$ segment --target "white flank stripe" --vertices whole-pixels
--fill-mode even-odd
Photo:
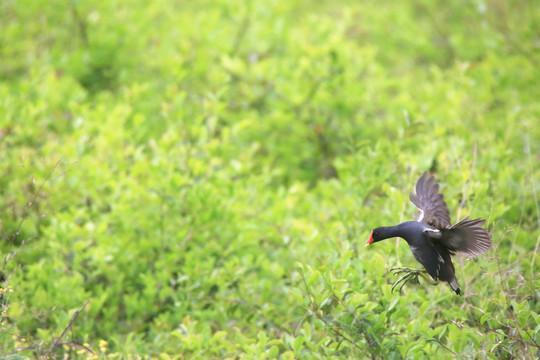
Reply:
[[[442,259],[441,255],[438,255],[438,259],[440,262],[444,264],[445,262],[443,258]]]

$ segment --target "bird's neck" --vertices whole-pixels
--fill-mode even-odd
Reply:
[[[397,226],[379,227],[379,232],[380,240],[383,240],[395,237],[400,237],[399,230],[399,225],[395,225]]]
[[[421,235],[425,225],[421,223],[414,221],[408,221],[403,223],[393,226],[379,228],[379,236],[380,240],[396,237],[404,238],[409,244],[417,242],[419,235]]]

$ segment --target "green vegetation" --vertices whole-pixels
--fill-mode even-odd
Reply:
[[[83,1],[5,0],[0,3],[0,247],[3,257],[1,296],[0,359],[50,358],[91,359],[224,359],[358,359],[536,359],[540,350],[539,210],[540,180],[539,2],[525,1],[271,1]],[[457,275],[465,294],[458,298],[447,285],[408,284],[401,293],[392,292],[392,265],[417,266],[405,242],[391,240],[363,248],[372,228],[410,219],[415,210],[407,198],[417,176],[430,169],[440,181],[454,220],[470,215],[487,218],[496,246],[484,256],[475,259],[455,258]]]

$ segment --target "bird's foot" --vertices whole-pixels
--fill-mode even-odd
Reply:
[[[400,275],[399,279],[393,284],[392,289],[392,293],[399,285],[399,291],[400,293],[405,284],[409,282],[418,283],[418,277],[420,274],[420,269],[412,269],[404,267],[394,267],[390,270],[395,275]]]
[[[419,283],[418,277],[421,276],[426,280],[433,285],[438,285],[438,281],[433,281],[425,269],[413,269],[405,267],[394,267],[390,270],[395,275],[400,275],[400,278],[393,284],[392,289],[392,293],[399,285],[399,293],[406,283],[410,282],[415,283]]]

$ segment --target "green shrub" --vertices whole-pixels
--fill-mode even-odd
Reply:
[[[538,5],[525,2],[396,2],[220,1],[168,2],[4,1],[0,6],[0,233],[2,240],[0,359],[47,358],[115,359],[254,358],[491,359],[536,358],[540,350],[538,239],[539,146],[538,61],[536,42]],[[363,245],[372,228],[408,220],[414,212],[407,195],[419,174],[427,169],[437,174],[454,220],[469,215],[487,218],[496,245],[487,255],[474,259],[456,258],[457,276],[466,293],[458,298],[445,286],[407,285],[400,294],[390,290],[395,279],[388,269],[399,264],[415,265],[406,243],[393,240],[365,250]]]

